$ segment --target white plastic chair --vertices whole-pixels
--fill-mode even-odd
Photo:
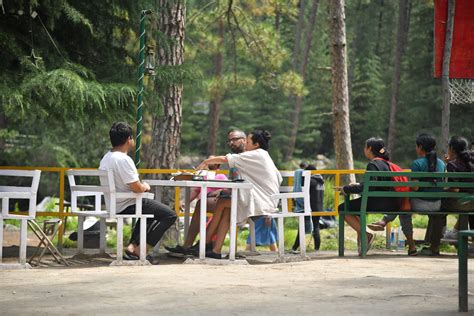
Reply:
[[[0,267],[13,268],[13,267],[30,268],[30,266],[26,261],[27,239],[27,228],[28,220],[34,220],[36,215],[36,208],[37,192],[40,179],[41,171],[37,170],[0,170],[0,176],[5,177],[27,177],[32,178],[31,185],[27,186],[0,186],[0,198],[2,201],[2,211],[0,215]],[[21,220],[20,233],[19,264],[15,265],[7,265],[2,263],[3,249],[3,223],[5,219]],[[27,215],[13,214],[10,213],[9,204],[10,199],[25,199],[29,200],[29,206]]]
[[[299,222],[299,232],[300,252],[301,258],[306,258],[305,227],[305,216],[311,216],[310,193],[311,171],[303,171],[302,174],[303,179],[302,184],[302,192],[293,192],[293,186],[280,186],[280,193],[272,196],[272,199],[276,200],[280,200],[281,211],[273,214],[267,214],[268,217],[277,219],[278,223],[278,253],[280,261],[284,259],[284,218],[297,217]],[[304,212],[298,213],[288,211],[288,201],[297,198],[303,198],[304,202]],[[250,238],[252,251],[256,251],[255,236],[255,225],[252,219],[249,223]],[[281,173],[282,177],[293,177],[296,173],[292,171],[283,171]]]
[[[146,259],[146,240],[147,218],[153,218],[153,215],[142,214],[142,202],[143,198],[153,199],[154,195],[150,193],[116,192],[113,174],[112,171],[98,170],[68,170],[67,173],[71,191],[71,214],[78,216],[78,231],[77,248],[78,254],[83,253],[84,232],[83,227],[84,219],[87,215],[100,218],[100,253],[105,255],[106,245],[106,219],[113,219],[117,220],[117,255],[116,260],[110,265],[124,265],[123,254],[123,226],[124,218],[135,218],[140,219],[140,259],[136,261],[127,261],[127,265],[146,265],[150,264]],[[136,199],[136,214],[116,214],[116,198],[131,198]],[[95,196],[95,210],[83,211],[79,210],[77,206],[77,198],[86,196]],[[87,185],[76,185],[76,177],[92,177],[99,178],[100,185],[95,184]],[[101,196],[104,196],[106,209],[102,210]]]

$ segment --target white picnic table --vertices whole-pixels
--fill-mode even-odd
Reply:
[[[231,200],[230,229],[230,243],[229,260],[235,261],[236,243],[236,235],[237,203],[238,191],[253,188],[252,184],[248,182],[236,182],[228,180],[162,180],[144,179],[143,181],[147,183],[151,186],[158,186],[181,187],[185,187],[185,236],[187,235],[189,226],[190,210],[190,204],[189,200],[191,188],[200,187],[200,197],[201,201],[207,201],[207,188],[215,188],[232,189]],[[201,202],[200,223],[200,236],[199,259],[204,260],[205,256],[206,226],[206,221],[207,203]]]

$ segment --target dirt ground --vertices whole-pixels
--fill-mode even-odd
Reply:
[[[47,260],[43,266],[27,270],[0,270],[0,315],[49,315],[112,314],[205,315],[314,315],[318,314],[353,315],[416,315],[456,315],[458,307],[458,258],[452,254],[444,254],[440,257],[409,257],[403,252],[394,252],[379,250],[370,252],[366,259],[359,259],[354,251],[346,251],[346,258],[338,258],[336,251],[318,252],[308,252],[312,260],[287,263],[272,263],[276,258],[275,254],[264,253],[260,256],[247,257],[248,265],[234,264],[223,265],[207,264],[183,264],[184,259],[171,258],[161,252],[157,265],[142,267],[109,267],[111,259],[76,260],[69,259],[70,267],[64,267]],[[17,232],[12,232],[6,239],[4,245],[4,262],[14,262],[18,254]],[[29,236],[28,255],[32,253],[37,242],[33,236]],[[65,251],[68,258],[72,257],[73,249]],[[470,309],[474,312],[474,300],[471,296]],[[469,288],[474,292],[474,282],[469,282]],[[474,265],[470,264],[470,276],[474,271]],[[288,259],[297,259],[296,254]]]
[[[456,314],[458,306],[457,259],[452,255],[444,255],[438,258],[414,257],[386,252],[372,253],[367,259],[358,259],[353,251],[344,258],[338,258],[336,252],[311,253],[311,260],[291,263],[265,264],[273,255],[265,254],[249,265],[182,264],[182,260],[168,258],[163,254],[158,265],[139,267],[111,267],[106,263],[73,263],[72,267],[53,267],[24,270],[0,270],[0,315],[76,315],[85,314],[96,315],[121,314],[196,315],[314,315],[319,314],[352,315],[411,315],[415,314],[446,315]],[[474,301],[469,306],[474,312]],[[474,273],[474,267],[470,267],[470,274]],[[471,290],[474,285],[470,282]]]

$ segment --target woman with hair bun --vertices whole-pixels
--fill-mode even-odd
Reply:
[[[260,216],[278,211],[278,201],[272,199],[271,196],[279,193],[279,188],[282,181],[282,177],[274,163],[268,152],[269,144],[271,136],[267,130],[257,129],[248,134],[244,152],[237,154],[228,154],[225,156],[219,156],[207,159],[200,164],[197,169],[207,169],[209,164],[227,164],[233,168],[237,168],[242,179],[253,184],[253,189],[239,191],[237,207],[237,223],[245,223],[249,217]],[[214,219],[218,222],[217,233],[217,239],[212,250],[205,253],[207,257],[220,259],[222,246],[230,224],[230,200],[226,198],[219,198],[216,207],[215,213],[221,214],[220,219]]]
[[[369,161],[366,170],[369,171],[390,171],[388,162],[389,160],[389,155],[385,147],[383,139],[373,137],[366,140],[364,151],[365,156]],[[367,201],[367,211],[399,211],[401,202],[399,198],[375,197],[370,197]],[[353,215],[345,215],[344,220],[357,232],[358,238],[358,243],[360,243],[360,235],[361,233],[360,220],[359,216]],[[363,183],[356,183],[343,186],[341,189],[344,194],[360,194],[363,190]],[[349,211],[359,211],[361,207],[361,203],[362,199],[360,197],[349,201]],[[375,238],[374,234],[366,232],[367,236],[367,251],[369,250]],[[391,179],[389,178],[382,177],[377,180],[384,181],[391,181]],[[344,203],[339,206],[339,212],[344,211]],[[377,190],[390,190],[390,188],[381,187]]]
[[[466,138],[458,136],[454,136],[449,140],[448,147],[448,151],[446,159],[447,163],[446,168],[447,172],[474,172],[474,155],[469,147],[469,143]],[[432,228],[432,232],[430,235],[430,247],[422,249],[422,254],[429,255],[439,255],[439,247],[443,229],[446,225],[446,215],[436,215],[431,218]],[[459,199],[453,198],[442,199],[441,206],[441,210],[444,212],[470,212],[474,211],[474,201],[464,202],[459,202]],[[450,188],[450,191],[459,192],[467,192],[474,193],[472,189],[454,188]],[[459,179],[458,182],[474,182],[474,174],[472,178]],[[459,220],[456,225],[460,230],[468,227],[459,227]],[[470,224],[472,230],[473,228],[472,221],[470,218]],[[450,178],[450,181],[457,181],[453,178]]]

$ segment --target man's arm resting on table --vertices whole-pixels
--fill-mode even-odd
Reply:
[[[137,181],[128,184],[131,190],[135,193],[140,193],[150,191],[150,185],[147,183],[143,183],[139,181]]]

